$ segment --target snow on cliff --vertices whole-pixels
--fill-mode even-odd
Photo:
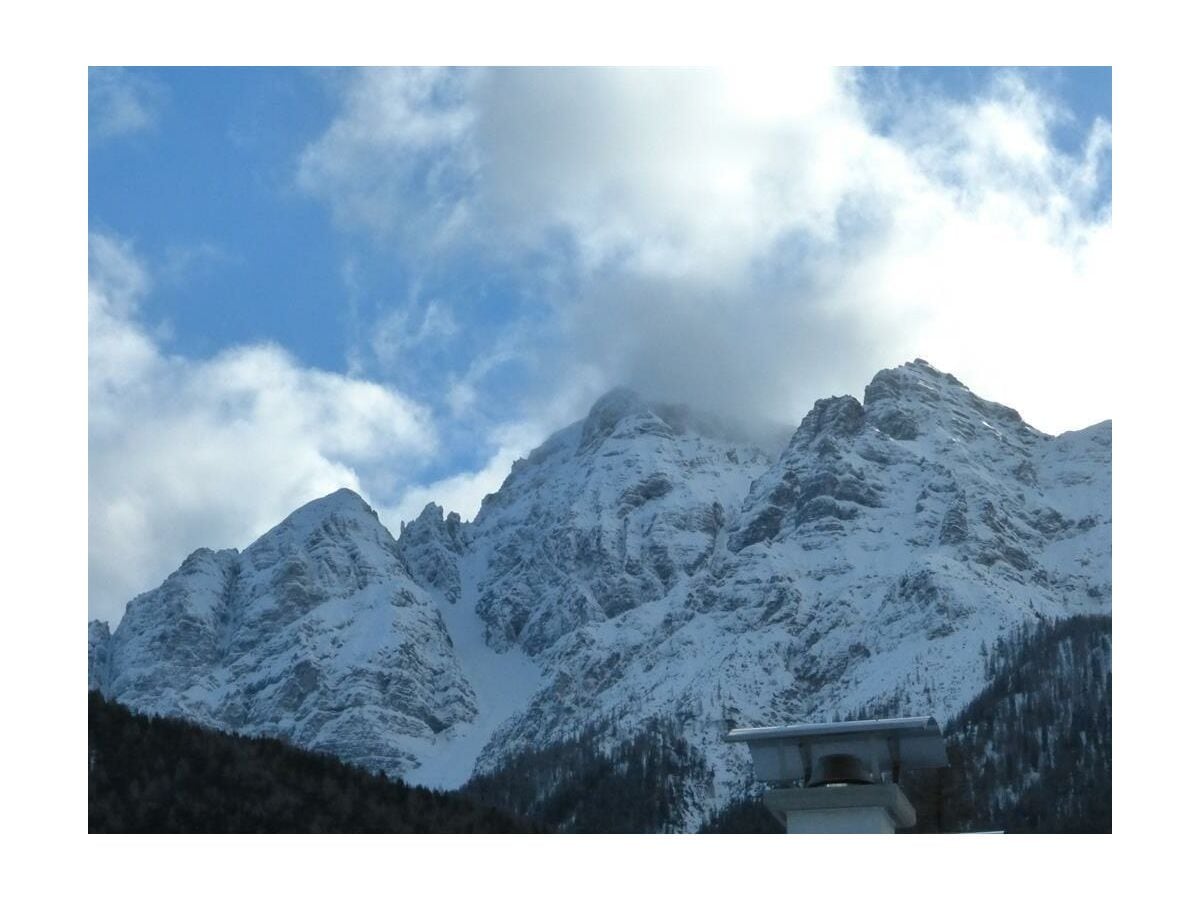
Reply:
[[[599,719],[616,719],[632,730],[652,716],[674,716],[715,768],[715,792],[690,814],[695,821],[729,797],[745,778],[749,759],[719,739],[727,728],[871,712],[953,714],[983,685],[980,648],[1024,620],[1111,609],[1111,424],[1051,438],[1027,425],[1014,410],[977,397],[956,379],[919,360],[876,375],[863,396],[819,400],[780,454],[772,454],[680,407],[651,403],[624,389],[602,396],[585,419],[553,436],[514,470],[470,524],[432,504],[394,540],[358,495],[343,490],[303,507],[242,552],[198,550],[162,586],[133,600],[112,636],[98,622],[89,627],[89,684],[132,706],[250,733],[267,733],[436,786],[453,786],[520,749],[552,743]]]

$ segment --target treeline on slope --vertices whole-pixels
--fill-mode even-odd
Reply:
[[[946,800],[944,816],[956,832],[998,828],[1007,832],[1111,833],[1112,684],[1111,617],[1085,616],[1027,625],[993,647],[985,657],[990,684],[948,724],[950,767],[941,774],[941,784],[930,784],[936,773],[914,773],[925,780],[920,800],[935,803],[939,789]]]
[[[460,790],[468,796],[556,831],[584,833],[651,833],[684,831],[689,789],[711,789],[713,774],[705,759],[684,738],[676,722],[657,717],[645,724],[635,737],[618,740],[618,729],[611,721],[591,726],[571,738],[543,748],[517,753],[496,770],[474,777]]]
[[[308,832],[361,833],[515,832],[536,830],[530,825],[466,797],[403,784],[344,763],[325,755],[301,750],[278,740],[237,736],[201,727],[181,720],[144,716],[89,692],[89,832],[252,832],[275,833]]]
[[[274,740],[233,736],[181,721],[138,715],[93,693],[89,694],[89,829],[94,832],[295,832],[513,832],[540,828],[581,833],[683,831],[692,791],[711,789],[713,772],[671,719],[652,719],[635,737],[621,740],[614,723],[600,724],[556,745],[517,754],[498,770],[474,778],[459,792],[445,793],[413,787]],[[980,653],[991,682],[946,728],[950,769],[905,773],[901,783],[917,810],[919,831],[1111,832],[1111,618],[1079,617],[1025,626]],[[782,831],[756,796],[722,809],[701,831],[746,833]],[[905,710],[886,706],[854,711],[853,719],[905,714]]]
[[[900,783],[919,814],[915,832],[1001,830],[1011,833],[1111,833],[1111,617],[1080,616],[1025,625],[980,652],[990,683],[966,708],[946,725],[948,769],[903,773]],[[722,809],[701,831],[746,833],[783,831],[755,796]],[[895,707],[858,710],[847,718],[860,719],[906,714]]]

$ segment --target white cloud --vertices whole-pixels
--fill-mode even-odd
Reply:
[[[329,206],[339,224],[395,246],[415,279],[405,305],[383,313],[368,344],[375,362],[430,394],[429,378],[438,377],[450,428],[488,448],[484,465],[421,484],[406,479],[404,463],[427,459],[434,443],[431,415],[395,391],[362,379],[359,354],[350,377],[304,368],[276,346],[237,347],[207,360],[169,356],[136,318],[150,281],[128,247],[104,235],[91,239],[89,390],[92,611],[112,617],[132,594],[153,584],[198,544],[244,544],[297,505],[343,484],[396,501],[379,508],[392,528],[431,500],[470,518],[518,457],[582,412],[602,389],[624,382],[655,396],[794,425],[818,396],[858,391],[876,370],[921,355],[1052,432],[1111,416],[1112,212],[1098,203],[1111,145],[1111,125],[1097,121],[1080,152],[1064,153],[1050,137],[1067,112],[1011,74],[969,102],[926,96],[895,98],[884,130],[878,100],[864,95],[854,74],[833,70],[503,70],[493,71],[384,70],[350,76],[339,114],[300,158],[298,183]],[[472,303],[423,284],[424,273],[466,260],[481,279],[494,272],[541,306],[529,318],[490,319],[483,342]],[[516,362],[532,372],[533,387],[506,400]],[[356,266],[344,273],[353,298],[362,290]],[[454,341],[476,338],[467,354]]]
[[[478,470],[461,472],[432,482],[408,487],[396,503],[379,510],[381,519],[397,533],[401,523],[415,518],[430,501],[443,507],[445,512],[458,512],[464,520],[471,520],[477,515],[483,498],[498,489],[511,470],[514,461],[529,454],[553,431],[569,422],[571,415],[561,405],[557,408],[544,410],[523,422],[496,426],[481,441],[492,450],[487,462]]]
[[[381,519],[397,534],[402,523],[416,518],[428,503],[433,502],[442,507],[446,513],[457,512],[466,520],[473,519],[478,513],[483,497],[497,489],[510,472],[514,460],[526,455],[538,445],[543,435],[526,430],[527,439],[501,440],[496,449],[482,468],[457,474],[406,490],[396,504],[379,510]]]
[[[377,69],[368,77],[353,77],[346,87],[343,110],[324,135],[302,152],[297,178],[301,187],[327,200],[341,223],[377,231],[397,229],[424,240],[451,232],[456,221],[455,206],[461,180],[471,176],[473,168],[467,136],[473,124],[473,111],[460,102],[473,77],[471,73],[425,69]]]
[[[577,418],[579,409],[587,407],[607,385],[597,371],[560,385],[546,403],[518,404],[509,409],[509,422],[489,427],[480,426],[480,417],[473,415],[459,425],[467,439],[481,444],[489,450],[487,461],[477,469],[469,469],[423,484],[412,484],[405,489],[397,502],[379,510],[382,520],[396,532],[402,522],[415,518],[429,502],[437,503],[447,512],[456,511],[467,521],[477,516],[483,498],[498,489],[511,470],[514,461],[526,456],[554,432],[568,425]]]
[[[89,71],[89,138],[94,142],[127,135],[153,128],[166,101],[166,91],[162,84],[147,74],[126,69],[92,67]]]
[[[270,344],[235,347],[210,358],[191,360],[165,353],[137,320],[138,304],[152,285],[130,246],[109,235],[90,235],[89,311],[89,614],[116,621],[129,598],[154,586],[197,546],[244,546],[300,504],[344,486],[367,494],[378,469],[386,474],[429,456],[435,448],[435,436],[428,411],[387,388],[370,382],[302,366],[281,349]]]
[[[436,300],[427,303],[422,311],[415,309],[411,303],[405,307],[395,307],[385,314],[377,324],[371,338],[371,345],[377,359],[386,365],[393,365],[403,361],[413,351],[426,345],[451,338],[459,332],[459,327],[452,310]]]
[[[365,71],[354,78],[336,122],[303,156],[300,183],[330,204],[339,222],[394,242],[411,263],[428,264],[449,248],[502,268],[549,305],[558,329],[556,345],[541,343],[530,363],[541,368],[547,397],[599,371],[608,383],[628,382],[652,394],[795,422],[822,393],[858,391],[875,370],[921,355],[1052,432],[1111,416],[1111,212],[1097,207],[1096,192],[1112,135],[1107,123],[1098,123],[1082,153],[1064,153],[1050,138],[1065,112],[1014,74],[999,74],[989,90],[965,103],[927,95],[905,98],[886,132],[854,73],[834,70],[505,70],[464,72]],[[480,386],[464,373],[455,400],[469,406]]]

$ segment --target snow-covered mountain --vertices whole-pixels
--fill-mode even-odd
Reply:
[[[269,734],[370,767],[398,771],[410,769],[433,737],[456,723],[475,719],[479,712],[471,684],[463,673],[434,599],[413,581],[392,537],[358,494],[342,490],[302,507],[243,551],[197,549],[160,587],[131,601],[118,628],[107,641],[94,622],[89,631],[90,682],[110,697],[144,712],[183,716],[205,724],[252,734]]]
[[[451,787],[521,750],[551,745],[594,723],[616,721],[633,733],[651,719],[672,718],[712,766],[712,779],[692,793],[687,821],[695,824],[739,789],[749,765],[743,749],[720,742],[726,726],[826,718],[863,711],[953,715],[985,684],[980,648],[1028,619],[1111,609],[1111,425],[1105,423],[1054,438],[1032,429],[1012,409],[978,398],[952,377],[919,360],[876,375],[860,401],[842,396],[818,402],[780,453],[761,448],[715,421],[620,390],[604,395],[584,420],[559,432],[521,462],[470,524],[432,504],[394,540],[360,498],[345,490],[305,506],[243,552],[198,550],[162,586],[134,600],[112,636],[101,622],[89,626],[89,681],[110,696],[138,709],[181,715],[244,732],[274,734],[421,782]]]

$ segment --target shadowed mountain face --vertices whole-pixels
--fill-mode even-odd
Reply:
[[[97,622],[89,628],[89,683],[131,706],[248,732],[275,735],[421,781],[450,787],[517,754],[551,746],[596,725],[617,744],[664,720],[707,761],[704,789],[686,790],[682,824],[692,828],[741,788],[749,768],[743,751],[719,741],[726,726],[823,719],[874,705],[949,718],[986,683],[979,650],[1024,622],[1111,609],[1111,425],[1050,437],[1031,428],[1011,409],[979,398],[952,377],[919,360],[876,375],[863,396],[820,400],[780,453],[755,447],[717,422],[619,390],[602,397],[587,416],[520,461],[471,524],[432,505],[394,541],[361,500],[346,490],[307,505],[243,552],[198,550],[164,585],[132,602],[114,634]]]

